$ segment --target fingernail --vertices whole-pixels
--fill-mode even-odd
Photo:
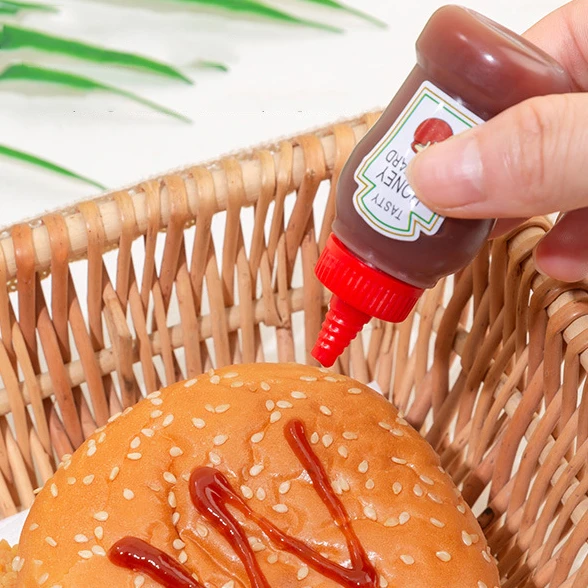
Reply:
[[[430,208],[440,211],[471,207],[485,198],[482,191],[483,177],[483,166],[477,139],[468,132],[465,136],[457,136],[428,148],[419,154],[412,160],[407,169],[407,175],[409,182],[419,199]]]
[[[537,255],[537,250],[536,246],[533,252],[533,260],[535,267],[535,268],[539,274],[543,276],[548,278],[550,277],[546,270],[543,269],[542,265],[542,261],[541,257]]]
[[[543,275],[562,282],[571,283],[580,282],[588,278],[588,258],[583,254],[578,255],[579,251],[576,249],[569,249],[561,244],[557,239],[552,239],[552,233],[548,233],[536,246],[533,253],[535,266],[538,272]]]

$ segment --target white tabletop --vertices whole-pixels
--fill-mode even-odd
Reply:
[[[357,19],[296,0],[277,0],[273,2],[301,15],[313,16],[347,29],[345,34],[339,35],[257,21],[245,22],[186,9],[184,5],[159,1],[172,8],[155,10],[158,0],[106,0],[99,2],[60,0],[61,12],[50,16],[31,14],[20,22],[26,26],[138,52],[177,64],[197,82],[192,87],[148,76],[59,60],[59,67],[108,81],[178,110],[194,119],[190,126],[137,107],[122,99],[105,95],[86,96],[24,86],[0,85],[0,142],[44,156],[115,188],[173,168],[210,159],[231,151],[306,130],[385,105],[414,63],[414,41],[428,17],[442,2],[435,0],[347,0],[347,4],[372,13],[391,25],[383,31]],[[0,227],[95,194],[94,189],[0,158]],[[468,5],[520,32],[538,19],[563,3],[559,0],[470,0]],[[189,64],[203,58],[225,62],[232,70],[227,74],[192,69]],[[45,57],[41,62],[56,65]]]

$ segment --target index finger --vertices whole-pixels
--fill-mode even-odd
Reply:
[[[577,90],[588,91],[588,0],[574,0],[551,13],[528,30],[523,36],[541,48],[558,61],[568,73],[576,86]]]

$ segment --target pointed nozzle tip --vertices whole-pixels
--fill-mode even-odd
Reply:
[[[331,367],[343,352],[371,318],[370,316],[356,309],[336,296],[332,296],[330,307],[323,325],[311,354],[323,367]]]
[[[315,345],[311,353],[312,357],[318,361],[323,367],[328,368],[332,367],[340,354],[333,350],[331,346],[320,341],[318,341]]]

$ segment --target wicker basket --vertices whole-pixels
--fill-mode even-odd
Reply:
[[[31,505],[35,489],[49,478],[63,455],[72,452],[97,426],[147,393],[176,380],[193,377],[212,366],[255,361],[312,361],[309,352],[322,322],[328,298],[312,272],[334,215],[334,185],[349,152],[378,116],[373,115],[204,166],[191,168],[10,228],[0,238],[0,513],[5,517]],[[476,511],[499,563],[505,586],[586,588],[588,584],[588,396],[582,390],[588,365],[588,284],[558,284],[536,273],[531,250],[550,225],[540,218],[485,248],[471,266],[426,294],[413,315],[401,326],[374,321],[334,367],[364,382],[374,380],[440,453],[443,463]]]

